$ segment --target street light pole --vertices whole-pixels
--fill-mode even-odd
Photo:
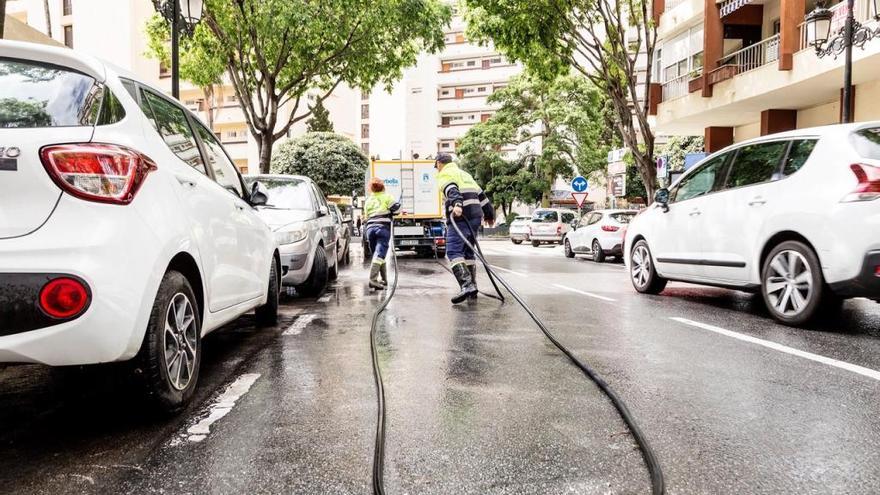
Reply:
[[[179,58],[181,29],[185,30],[185,35],[192,36],[196,25],[202,17],[204,5],[202,0],[182,0],[186,3],[181,4],[181,0],[152,0],[155,10],[169,22],[171,34],[171,78],[172,94],[174,98],[179,99],[179,86],[180,72],[179,67],[180,63]]]
[[[853,118],[851,114],[852,110],[852,64],[853,36],[855,19],[854,14],[854,0],[847,0],[847,15],[844,28],[845,46],[845,53],[844,76],[842,120],[843,123],[851,123]]]
[[[172,95],[175,99],[179,99],[179,29],[180,7],[179,0],[172,0],[173,4],[172,10],[171,29],[171,73]]]

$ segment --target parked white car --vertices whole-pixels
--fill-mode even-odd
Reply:
[[[772,317],[788,325],[806,324],[821,312],[838,307],[842,298],[862,296],[880,300],[880,122],[803,129],[750,140],[714,153],[692,168],[669,189],[657,192],[654,204],[632,221],[626,233],[625,255],[635,290],[646,293],[659,293],[671,279],[761,292]]]
[[[54,366],[81,365],[131,360],[135,375],[154,406],[167,411],[179,410],[192,396],[199,376],[202,336],[255,308],[260,324],[273,324],[278,316],[279,258],[273,234],[253,209],[266,199],[259,186],[249,190],[214,135],[179,103],[131,76],[73,50],[0,40],[0,184],[0,363],[41,363]]]
[[[283,175],[258,175],[247,177],[247,181],[261,184],[268,197],[267,204],[259,208],[259,215],[270,226],[276,237],[280,250],[282,281],[283,285],[295,287],[297,293],[307,296],[316,296],[325,290],[329,280],[336,280],[339,268],[337,228],[324,194],[312,180],[305,176]]]
[[[545,243],[551,243],[562,244],[565,235],[572,227],[572,222],[576,221],[577,215],[573,211],[562,209],[538,209],[533,214],[529,225],[530,229],[530,239],[533,246],[537,247]]]
[[[573,258],[578,254],[590,255],[595,262],[603,262],[607,256],[621,258],[624,234],[626,227],[638,212],[631,210],[608,209],[606,210],[597,210],[584,214],[575,227],[566,234],[564,241],[564,252],[566,257]]]
[[[531,217],[522,216],[518,216],[511,223],[509,229],[509,236],[512,243],[516,244],[520,244],[524,241],[529,241],[530,227]]]

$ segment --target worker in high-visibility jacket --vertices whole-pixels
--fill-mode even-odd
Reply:
[[[452,225],[452,221],[472,245],[476,242],[475,235],[483,221],[489,226],[494,225],[495,215],[493,206],[483,191],[470,174],[460,169],[449,154],[441,153],[436,157],[435,166],[439,171],[437,179],[440,190],[444,196],[447,221],[446,238],[446,252],[453,273],[460,287],[460,292],[452,298],[452,303],[457,304],[469,298],[476,298],[478,293],[476,281],[476,264],[474,252],[466,246],[462,238]]]
[[[371,192],[365,203],[364,213],[366,217],[363,234],[368,241],[372,253],[373,253],[370,272],[369,287],[375,289],[384,289],[387,285],[387,271],[385,260],[389,246],[393,216],[400,208],[400,204],[390,194],[386,192],[383,180],[377,177],[370,179],[369,187]]]

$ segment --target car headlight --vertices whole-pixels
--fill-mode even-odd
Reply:
[[[276,242],[280,245],[292,244],[301,241],[307,237],[307,232],[304,226],[288,230],[276,232],[275,233]]]

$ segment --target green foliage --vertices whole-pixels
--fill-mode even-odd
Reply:
[[[220,84],[226,67],[219,45],[216,39],[204,24],[197,24],[192,37],[180,37],[180,77],[201,88],[216,84]],[[154,14],[147,22],[145,29],[147,40],[146,56],[160,61],[164,65],[170,67],[171,63],[170,43],[171,35],[169,22],[158,14]]]
[[[27,101],[16,98],[0,98],[0,127],[8,127],[10,123],[14,123],[14,127],[50,127],[52,120],[45,107],[46,103],[37,101]]]
[[[631,165],[627,164],[625,181],[626,189],[626,199],[630,201],[638,199],[645,200],[647,203],[647,192],[642,177],[634,163]]]
[[[673,136],[661,147],[657,151],[657,156],[666,156],[668,159],[668,168],[673,171],[678,171],[684,168],[685,161],[685,156],[690,153],[698,153],[704,151],[704,138],[701,136]]]
[[[458,144],[458,152],[462,165],[472,171],[495,202],[505,206],[516,200],[531,203],[540,200],[549,201],[551,184],[559,176],[570,178],[577,174],[588,176],[597,171],[605,171],[607,154],[616,139],[608,123],[607,106],[602,93],[583,77],[572,75],[560,76],[550,81],[525,74],[511,80],[508,86],[492,94],[488,101],[501,106],[492,118],[471,128]],[[538,137],[542,143],[540,151],[528,148],[512,160],[505,159],[501,150],[526,144]]]
[[[323,100],[317,99],[315,104],[309,106],[309,110],[312,117],[306,121],[308,132],[334,132],[334,127],[330,117],[329,111],[323,106]]]
[[[344,136],[328,132],[314,132],[286,141],[279,146],[271,163],[271,173],[299,175],[307,176],[316,182],[325,194],[350,195],[353,190],[362,190],[366,169],[369,164],[368,158],[354,142]]]

